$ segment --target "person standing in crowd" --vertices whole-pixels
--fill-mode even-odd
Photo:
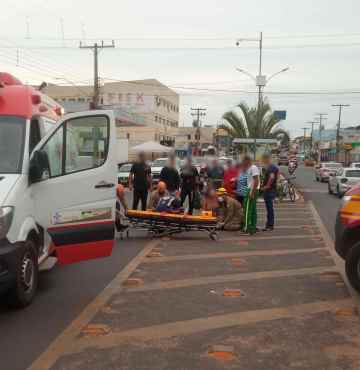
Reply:
[[[252,164],[252,160],[249,156],[245,156],[243,162],[244,170],[247,174],[247,188],[244,200],[244,232],[252,235],[256,233],[257,229],[257,202],[258,192],[260,185],[260,173],[259,169],[256,165]]]
[[[194,194],[197,188],[199,176],[199,174],[195,166],[193,166],[191,157],[188,157],[185,165],[181,170],[180,176],[181,178],[181,195],[180,193],[181,201],[181,206],[182,208],[187,197],[188,198],[189,206],[189,212],[190,216],[193,212],[194,206]]]
[[[129,189],[133,191],[133,210],[138,208],[139,201],[141,201],[141,206],[143,211],[146,211],[148,192],[151,187],[151,168],[147,165],[146,160],[145,153],[141,152],[139,155],[138,162],[134,163],[130,171],[129,182]]]
[[[241,162],[238,167],[238,175],[236,181],[236,191],[235,189],[236,198],[238,201],[242,206],[244,205],[244,201],[247,191],[248,176],[247,171],[244,170],[243,162],[242,164]]]
[[[157,189],[154,190],[151,194],[148,207],[149,209],[156,210],[159,202],[161,198],[168,196],[169,194],[167,190],[167,187],[165,182],[161,181],[159,181],[157,185]]]
[[[233,164],[233,160],[229,159],[226,164],[226,169],[224,172],[224,179],[223,184],[224,182],[224,187],[226,190],[228,194],[232,195],[235,191],[235,187],[236,179],[238,175],[238,170],[237,166]]]
[[[214,188],[216,189],[221,187],[223,182],[224,174],[224,170],[222,166],[220,165],[216,159],[214,159],[211,164],[208,168],[206,173],[209,181],[213,187]]]
[[[179,190],[180,184],[180,176],[178,171],[176,167],[176,158],[174,154],[169,155],[169,160],[166,166],[161,170],[160,177],[160,181],[162,181],[166,184],[167,190],[171,195],[176,195],[177,191]]]
[[[272,231],[274,228],[274,208],[273,203],[276,196],[276,189],[279,171],[278,167],[272,163],[272,158],[270,154],[264,154],[262,158],[265,170],[262,191],[263,189],[263,195],[267,213],[267,221],[265,227],[262,231]]]

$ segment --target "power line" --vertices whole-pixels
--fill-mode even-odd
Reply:
[[[191,108],[191,115],[194,117],[196,117],[195,122],[197,123],[197,127],[201,127],[201,122],[200,117],[205,117],[206,115],[207,108]]]

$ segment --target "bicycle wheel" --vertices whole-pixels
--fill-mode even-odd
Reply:
[[[289,188],[289,195],[291,202],[295,202],[296,198],[296,193],[295,189],[293,185],[290,185]]]

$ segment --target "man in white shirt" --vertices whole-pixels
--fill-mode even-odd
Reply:
[[[258,193],[260,186],[260,170],[256,165],[252,164],[252,159],[248,156],[244,156],[243,163],[244,169],[247,173],[248,177],[248,184],[246,193],[244,201],[244,227],[243,231],[252,235],[256,233],[257,229],[257,201]]]

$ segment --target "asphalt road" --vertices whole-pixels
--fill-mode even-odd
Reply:
[[[328,187],[327,183],[315,182],[314,170],[315,169],[301,166],[296,170],[296,180],[294,181],[298,188],[303,192],[305,200],[311,200],[319,214],[323,222],[331,236],[334,240],[334,227],[337,213],[342,200],[333,195],[328,194]],[[283,172],[287,173],[287,169],[283,168]]]
[[[15,311],[9,310],[0,300],[0,369],[25,370],[48,346],[110,282],[121,269],[141,251],[145,243],[145,238],[144,239],[130,240],[125,243],[118,241],[112,257],[104,260],[92,261],[70,266],[55,269],[45,273],[41,273],[39,292],[33,304],[25,310]],[[339,199],[327,193],[327,184],[321,184],[314,181],[313,169],[300,167],[297,171],[297,177],[296,184],[304,193],[306,199],[312,200],[331,236],[333,235],[335,216],[340,204]],[[21,354],[15,354],[21,349]]]
[[[125,266],[143,249],[144,241],[140,240],[135,240],[124,243],[118,241],[111,258],[100,260],[84,262],[79,264],[56,268],[50,271],[41,273],[40,278],[38,295],[31,306],[23,310],[13,311],[0,302],[0,370],[26,370],[31,364],[48,346],[82,311],[109,283],[115,276]]]

